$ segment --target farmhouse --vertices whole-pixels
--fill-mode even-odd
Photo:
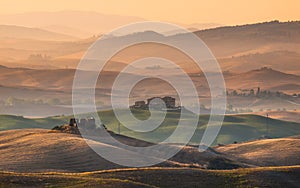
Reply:
[[[71,118],[69,122],[69,126],[72,127],[78,128],[78,127],[90,129],[96,129],[97,125],[96,127],[96,122],[94,117],[90,117],[88,118],[83,118],[79,119]],[[102,124],[99,126],[105,129],[107,129],[105,125],[103,124]]]
[[[158,109],[162,109],[164,107],[158,102],[159,101],[154,99],[159,99],[163,101],[164,102],[167,109],[170,110],[176,110],[180,109],[179,105],[177,108],[176,103],[176,99],[172,97],[168,96],[164,96],[166,97],[154,97],[146,99],[147,103],[144,101],[136,101],[135,104],[130,108],[143,109],[147,109],[149,108],[150,102]]]
[[[92,117],[88,117],[90,118],[82,118],[79,120],[80,119],[71,118],[69,122],[69,126],[76,127],[80,126],[84,127],[82,126],[89,128],[96,128],[96,126],[95,119]]]

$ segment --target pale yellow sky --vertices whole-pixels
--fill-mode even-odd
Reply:
[[[160,21],[168,21],[188,24],[195,23],[217,23],[230,25],[237,24],[250,23],[274,20],[277,19],[282,21],[293,20],[300,20],[300,0],[207,0],[205,1],[199,0],[122,0],[42,0],[0,0],[0,13],[20,13],[36,11],[50,11],[73,10],[96,11],[102,13],[141,17],[149,20]]]

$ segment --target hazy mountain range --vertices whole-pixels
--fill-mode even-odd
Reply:
[[[58,41],[67,41],[76,40],[77,38],[67,35],[53,32],[42,29],[25,27],[12,25],[0,25],[0,38],[13,39],[26,39],[39,40]]]
[[[265,66],[282,71],[297,74],[300,69],[298,62],[300,58],[299,41],[300,36],[299,32],[300,26],[300,22],[285,22],[283,23],[275,21],[264,23],[240,26],[227,27],[223,27],[195,32],[207,45],[218,59],[222,69],[236,72],[257,69]],[[73,37],[38,29],[15,26],[1,26],[0,35],[0,64],[8,66],[15,66],[41,68],[76,68],[79,61],[88,48],[97,38],[91,38],[83,40],[75,40]],[[120,57],[116,56],[112,59],[118,62],[127,63],[142,56],[149,55],[163,57],[170,59],[177,62],[184,67],[190,68],[190,64],[188,58],[180,54],[169,48],[147,44],[142,47],[146,50],[141,50],[141,46],[136,46],[126,49],[126,53],[122,53]],[[185,41],[185,35],[181,34],[168,37],[150,32],[145,32],[127,36],[115,37],[111,37],[106,40],[107,44],[107,48],[119,40],[129,40],[135,37],[140,37],[152,35],[158,39]],[[40,54],[50,56],[47,60],[43,59],[28,59],[30,55]],[[61,41],[56,40],[61,39]]]
[[[146,19],[138,17],[132,16],[126,16],[107,14],[89,11],[78,11],[64,10],[66,11],[48,12],[33,12],[17,14],[4,14],[0,15],[0,24],[7,25],[14,25],[45,29],[49,31],[55,32],[82,38],[87,38],[93,35],[98,35],[107,32],[116,28],[127,24],[136,22],[147,21]],[[206,29],[221,26],[221,24],[213,23],[198,23],[188,24],[176,23],[186,28],[193,30]]]
[[[270,22],[237,26],[229,26],[203,30],[193,32],[204,41],[218,60],[224,74],[227,89],[231,92],[235,89],[239,92],[255,90],[259,87],[263,90],[269,90],[273,92],[283,92],[291,95],[300,93],[299,79],[300,71],[300,32],[300,22],[283,22],[274,21]],[[42,29],[21,26],[3,25],[0,28],[0,62],[0,66],[1,97],[4,102],[9,97],[15,97],[23,99],[38,99],[47,100],[51,98],[58,98],[70,104],[72,83],[76,67],[90,45],[97,40],[97,37],[83,39]],[[102,87],[98,89],[97,93],[102,102],[108,101],[111,86],[119,71],[132,62],[143,57],[162,57],[175,62],[191,75],[201,96],[209,96],[207,82],[200,69],[184,54],[169,47],[155,44],[142,44],[129,47],[115,55],[105,68],[105,72],[102,78]],[[273,109],[283,108],[298,109],[298,98],[292,99],[264,99],[233,97],[229,97],[228,101],[236,108]],[[158,40],[175,40],[179,42],[186,42],[186,34],[179,34],[167,36],[150,31],[146,31],[130,35],[118,36],[110,36],[105,39],[106,49],[109,50],[112,45],[116,45],[120,41],[133,40],[140,37],[152,37]],[[149,79],[142,83],[133,94],[133,100],[146,98],[150,93],[154,95],[173,95],[174,91],[168,84]],[[143,71],[155,70],[165,74],[172,74],[172,69],[154,64],[138,67],[132,66],[134,73],[143,74]],[[16,114],[26,110],[26,106],[18,107],[3,112]],[[51,110],[51,114],[56,111],[60,113],[70,111],[64,109],[60,110]],[[40,112],[48,106],[38,106]],[[209,105],[208,99],[204,99],[203,104]],[[162,92],[161,88],[165,88]]]

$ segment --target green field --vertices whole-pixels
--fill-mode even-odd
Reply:
[[[7,130],[15,129],[19,129],[38,128],[51,129],[55,126],[64,124],[65,123],[68,121],[69,117],[61,116],[56,116],[52,117],[42,118],[35,119],[25,118],[22,116],[4,115],[0,115],[0,131]]]
[[[268,136],[275,138],[291,136],[300,134],[300,123],[289,122],[267,118],[262,116],[246,114],[244,115],[229,115],[225,116],[223,124],[220,132],[214,144],[229,144],[235,142],[241,142],[251,140],[258,139],[265,135],[266,135],[266,126],[268,123]],[[128,136],[153,142],[158,142],[163,140],[170,136],[176,128],[180,116],[180,112],[168,112],[166,118],[160,127],[151,132],[143,133],[136,132],[132,131],[121,125],[121,133]],[[100,111],[99,114],[104,124],[112,131],[117,132],[118,130],[118,121],[115,117],[113,111]],[[191,144],[199,144],[206,127],[210,115],[200,115],[198,126],[194,135],[191,140]],[[146,119],[149,115],[149,111],[137,110],[133,110],[134,115],[139,119]]]
[[[225,117],[223,125],[219,134],[213,145],[220,144],[229,144],[235,142],[242,142],[261,138],[262,136],[267,134],[268,136],[274,138],[285,137],[295,135],[300,135],[300,123],[289,122],[267,118],[262,116],[246,114],[244,115],[228,115]],[[70,117],[64,116],[60,116],[36,119],[30,119],[19,116],[0,115],[0,130],[18,129],[27,128],[41,128],[50,129],[55,126],[67,123]],[[150,132],[145,133],[137,132],[130,130],[123,125],[120,126],[121,134],[132,137],[152,142],[159,142],[169,137],[176,128],[180,117],[180,112],[168,112],[166,117],[162,124],[156,129]],[[119,123],[111,109],[106,111],[100,111],[99,115],[102,121],[107,127],[110,130],[117,132]],[[190,144],[199,144],[206,127],[209,115],[200,115],[198,126],[192,139]],[[141,119],[147,119],[149,116],[149,111],[143,110],[134,110],[132,111],[136,118]],[[186,121],[190,121],[188,117],[192,117],[192,113],[185,112]],[[269,129],[268,134],[266,132],[266,124],[268,124]],[[183,131],[183,137],[184,135],[184,129]]]

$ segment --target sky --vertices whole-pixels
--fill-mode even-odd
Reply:
[[[78,10],[81,11],[95,11],[100,13],[121,15],[128,16],[135,16],[154,21],[165,21],[182,23],[186,24],[201,23],[215,23],[229,25],[252,23],[274,20],[286,21],[291,20],[300,20],[300,13],[299,9],[300,5],[300,0],[208,0],[204,1],[200,0],[0,0],[0,13],[5,14],[9,14],[29,12],[44,11]]]

